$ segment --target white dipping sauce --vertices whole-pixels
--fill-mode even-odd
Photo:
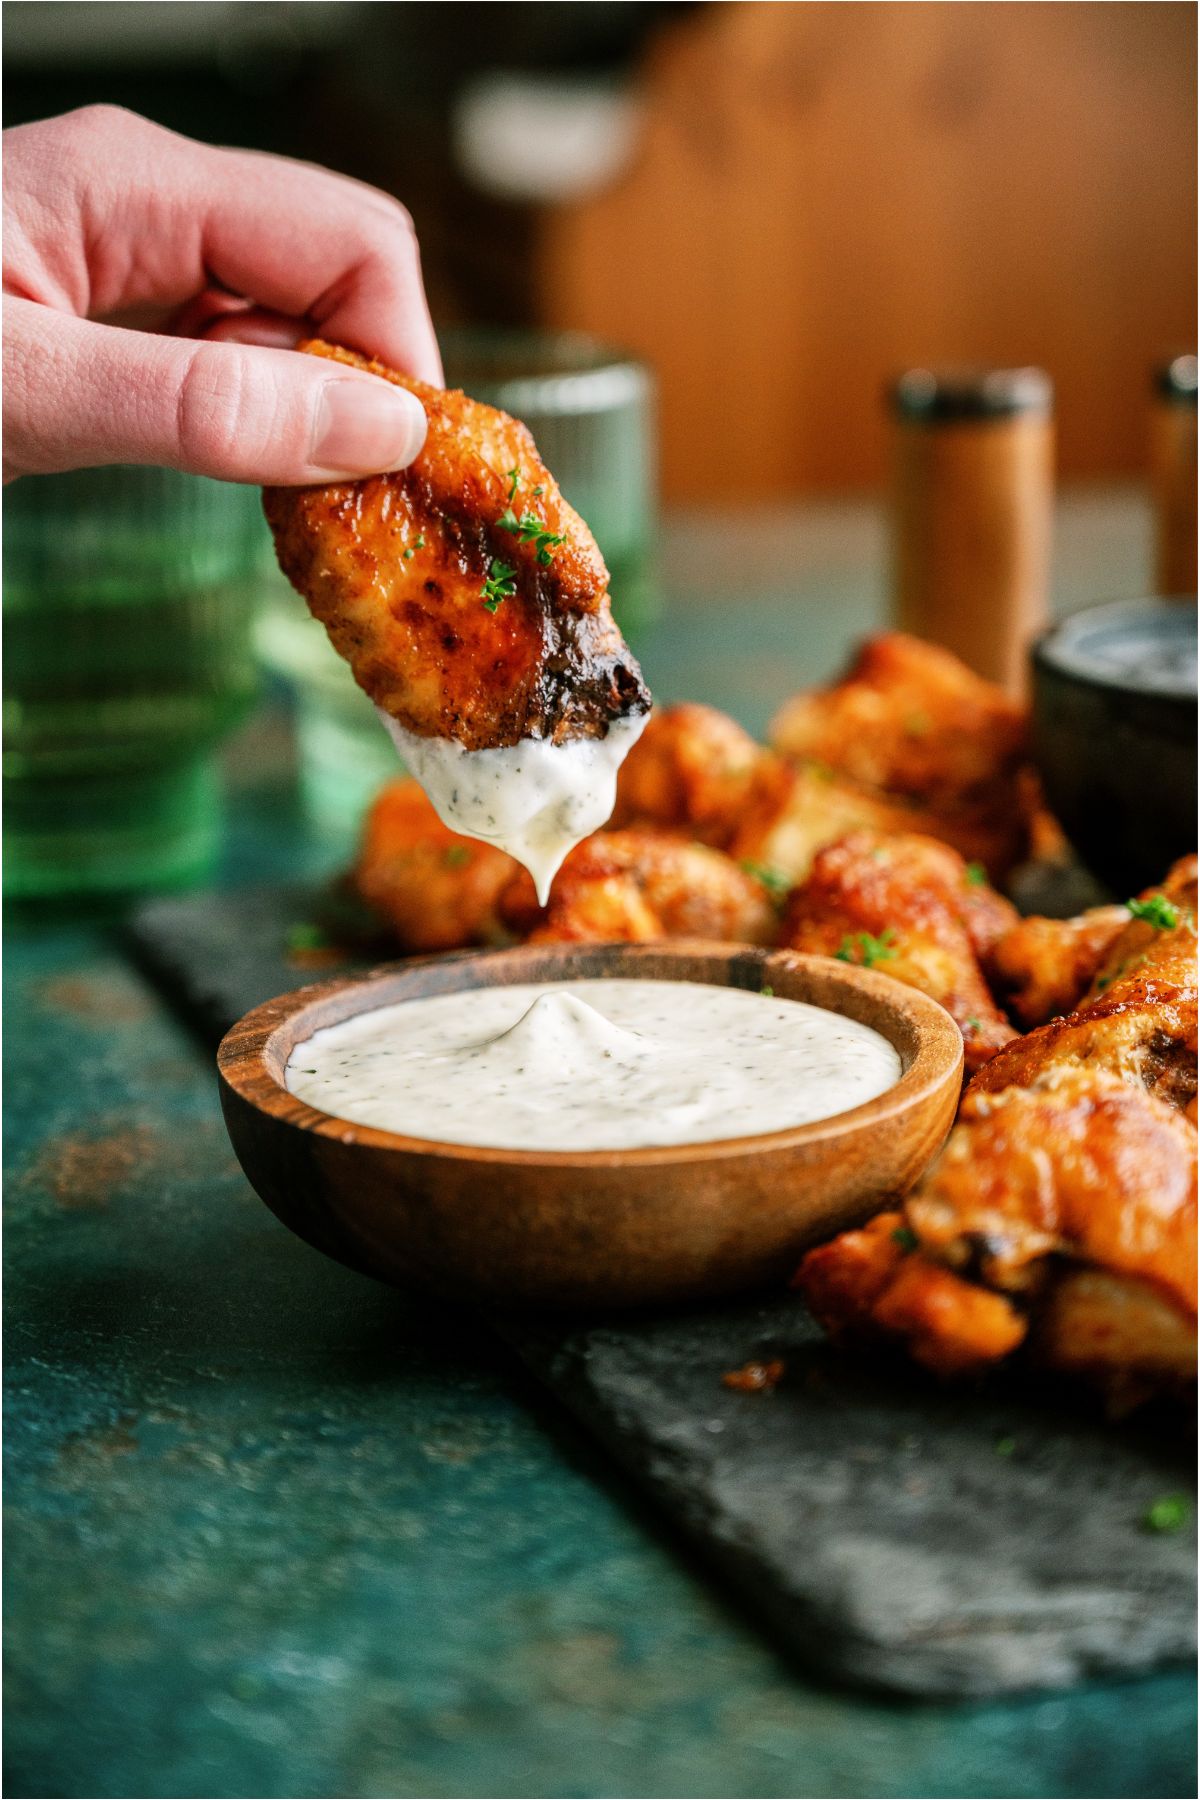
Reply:
[[[602,826],[613,813],[618,770],[644,728],[650,713],[613,720],[605,737],[573,739],[557,745],[546,739],[526,739],[511,747],[469,751],[450,738],[417,736],[376,708],[407,767],[425,791],[442,821],[454,831],[498,846],[522,863],[532,875],[540,904],[545,904],[555,874],[572,847]]]
[[[322,1111],[362,1124],[445,1143],[525,1150],[619,1150],[751,1136],[821,1120],[856,1106],[891,1088],[902,1074],[898,1053],[885,1037],[863,1024],[811,1005],[721,986],[652,980],[597,979],[567,984],[543,983],[476,989],[383,1007],[322,1030],[294,1048],[285,1073],[289,1091]]]

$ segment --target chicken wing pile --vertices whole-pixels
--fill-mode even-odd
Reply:
[[[553,885],[548,904],[540,907],[528,872],[501,850],[455,834],[444,825],[416,781],[393,782],[378,796],[369,815],[355,878],[359,894],[389,926],[400,948],[412,952],[524,941],[646,941],[666,937],[691,936],[766,944],[774,941],[778,925],[777,908],[762,882],[710,846],[651,829],[604,832],[587,839],[569,854]]]
[[[316,339],[301,349],[367,371],[417,394],[429,419],[425,447],[411,467],[363,480],[304,488],[267,489],[263,501],[282,569],[324,625],[360,685],[384,712],[417,736],[451,738],[468,750],[511,746],[526,738],[602,737],[614,719],[646,712],[650,700],[639,670],[611,616],[607,570],[588,528],[562,496],[525,425],[458,392],[440,390]]]
[[[1024,1345],[1037,1361],[1096,1380],[1118,1410],[1196,1377],[1196,860],[1177,863],[1164,884],[1120,909],[1124,923],[1106,919],[1102,951],[1092,948],[1100,930],[1093,919],[1062,933],[1062,962],[1055,968],[1046,935],[1019,924],[991,952],[1011,974],[1027,959],[1045,993],[1083,989],[1073,1010],[1012,1041],[975,1075],[941,1157],[900,1206],[806,1255],[796,1281],[816,1316],[836,1336],[891,1340],[941,1375],[981,1369]]]
[[[1021,917],[993,884],[1025,856],[1055,848],[1054,824],[1038,809],[1018,708],[943,652],[891,633],[866,645],[844,681],[788,703],[776,720],[769,749],[713,708],[683,704],[655,714],[623,767],[612,824],[574,849],[541,908],[527,874],[506,855],[448,832],[414,783],[398,782],[382,793],[368,821],[356,882],[405,950],[524,940],[626,941],[686,935],[780,945],[877,968],[937,998],[961,1027],[969,1085],[945,1151],[913,1192],[876,1218],[806,1256],[796,1283],[834,1337],[890,1343],[944,1376],[983,1369],[1015,1352],[1099,1382],[1117,1408],[1195,1377],[1196,859],[1178,862],[1160,888],[1069,920]]]

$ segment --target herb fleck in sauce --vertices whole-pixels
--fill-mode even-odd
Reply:
[[[648,713],[612,721],[604,738],[574,739],[558,745],[544,739],[525,739],[512,747],[467,751],[453,739],[414,735],[380,710],[380,717],[412,775],[419,781],[443,822],[458,833],[497,845],[522,863],[533,877],[540,904],[545,904],[553,878],[571,848],[606,823],[614,808],[618,770],[647,723]]]

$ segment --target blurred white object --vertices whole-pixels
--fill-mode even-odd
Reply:
[[[557,202],[579,199],[612,183],[631,162],[640,130],[642,107],[624,86],[591,78],[490,72],[469,82],[455,104],[453,120],[454,147],[460,169],[477,188],[498,198],[528,202]]]

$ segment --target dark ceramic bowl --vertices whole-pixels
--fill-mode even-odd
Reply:
[[[1083,862],[1120,896],[1128,895],[1162,878],[1173,859],[1197,848],[1197,611],[1195,601],[1149,599],[1103,606],[1069,617],[1042,637],[1033,649],[1033,750],[1050,806]]]

